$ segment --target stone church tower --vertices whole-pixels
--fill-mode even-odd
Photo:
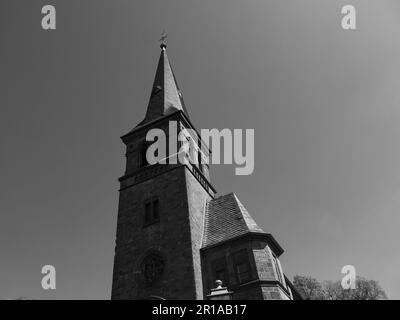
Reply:
[[[120,183],[117,230],[112,287],[112,299],[206,299],[216,280],[222,280],[224,285],[233,293],[233,299],[292,299],[295,294],[293,287],[284,275],[278,258],[284,251],[270,233],[266,233],[256,224],[234,193],[218,197],[210,181],[209,166],[205,163],[173,164],[169,159],[166,164],[148,164],[145,157],[148,144],[146,134],[149,129],[156,128],[162,129],[166,133],[167,141],[178,140],[177,134],[169,129],[169,121],[176,121],[178,132],[184,128],[196,130],[192,124],[166,53],[166,45],[163,43],[150,98],[144,120],[128,133],[120,138],[126,146],[126,167],[124,175],[119,179]],[[198,135],[194,139],[205,154],[210,152]]]

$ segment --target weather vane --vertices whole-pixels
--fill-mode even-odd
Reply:
[[[164,30],[161,35],[161,38],[159,40],[161,43],[161,47],[166,47],[166,40],[168,37],[168,36],[165,32],[165,30]]]

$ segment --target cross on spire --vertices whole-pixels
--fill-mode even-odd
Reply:
[[[162,48],[166,48],[166,40],[168,37],[168,36],[165,32],[165,30],[164,30],[161,35],[161,38],[159,40],[161,43],[160,47]]]

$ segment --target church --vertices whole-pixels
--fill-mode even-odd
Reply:
[[[116,240],[111,299],[144,299],[200,300],[218,297],[218,292],[223,292],[220,299],[283,300],[302,299],[284,273],[279,259],[284,250],[273,236],[260,228],[234,193],[219,195],[212,184],[208,163],[200,161],[184,163],[149,164],[146,159],[146,150],[149,144],[145,134],[154,127],[163,130],[170,141],[179,137],[169,135],[168,125],[170,121],[178,122],[178,130],[188,129],[198,132],[192,123],[166,52],[166,44],[162,42],[160,56],[149,101],[144,119],[121,138],[126,147],[126,168],[123,176],[119,178],[120,184]],[[204,153],[211,153],[198,134],[194,139]]]

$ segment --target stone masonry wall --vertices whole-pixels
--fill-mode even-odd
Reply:
[[[145,299],[151,296],[157,296],[169,299],[195,299],[199,297],[194,271],[191,229],[193,227],[188,214],[189,209],[186,180],[185,167],[181,166],[174,169],[120,191],[119,207],[112,293],[112,299]],[[153,284],[149,285],[144,281],[142,271],[140,267],[144,257],[151,251],[158,252],[165,260],[165,268],[161,277]],[[144,204],[148,199],[159,198],[159,204],[160,222],[144,227]]]

